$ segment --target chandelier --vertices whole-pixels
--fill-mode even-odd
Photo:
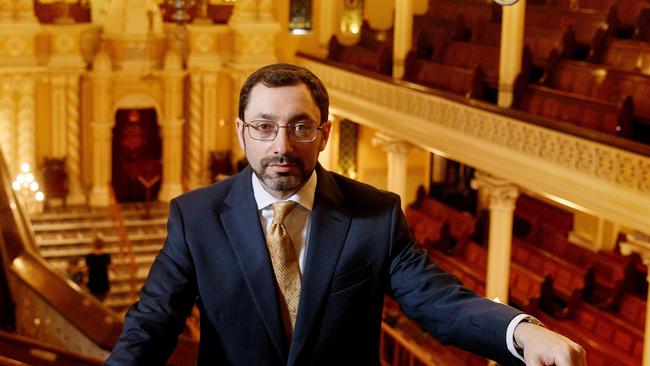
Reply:
[[[43,192],[39,190],[40,187],[34,176],[30,171],[31,166],[27,163],[22,163],[20,166],[20,172],[12,183],[12,187],[19,199],[28,213],[41,213],[43,210],[43,203],[45,196]]]

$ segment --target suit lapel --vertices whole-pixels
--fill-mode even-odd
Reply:
[[[251,170],[248,168],[238,176],[237,181],[233,183],[232,189],[225,201],[230,208],[220,214],[223,225],[245,280],[247,286],[256,304],[258,312],[272,340],[284,363],[287,356],[288,346],[282,322],[274,280],[274,274],[261,228],[258,213],[251,182]]]
[[[332,276],[340,255],[349,227],[351,219],[347,213],[340,208],[342,197],[338,188],[330,174],[318,165],[316,171],[318,175],[318,180],[312,216],[307,256],[303,275],[299,309],[291,345],[288,364],[292,365],[297,359],[313,327],[315,321],[321,316],[321,309],[328,293]]]

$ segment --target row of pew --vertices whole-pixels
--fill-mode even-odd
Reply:
[[[527,5],[521,73],[515,84],[512,107],[544,118],[607,134],[650,143],[647,133],[650,129],[650,15],[650,6],[647,0],[588,0],[568,2],[564,0],[540,0]],[[414,17],[412,51],[406,56],[404,80],[443,90],[466,97],[496,102],[499,69],[501,30],[501,6],[474,0],[432,1],[426,14]],[[353,46],[342,46],[334,36],[330,44],[329,58],[380,73],[390,74],[392,69],[392,31],[375,31],[365,22],[362,28],[360,42]]]
[[[542,67],[551,49],[556,49],[563,57],[584,59],[588,57],[594,62],[601,62],[608,64],[604,59],[610,51],[617,52],[620,43],[629,47],[643,46],[643,42],[650,41],[650,10],[647,0],[610,0],[608,4],[610,10],[590,8],[569,9],[562,6],[555,6],[533,2],[527,6],[526,17],[525,43],[529,46],[536,65]],[[426,59],[430,58],[437,59],[436,45],[441,38],[499,48],[501,36],[501,7],[495,3],[490,4],[475,0],[458,0],[448,1],[436,0],[431,3],[426,14],[413,16],[413,51],[416,57]],[[351,46],[343,46],[334,35],[328,58],[367,68],[371,66],[356,63],[368,61],[359,57],[354,53],[364,53],[376,60],[383,59],[386,51],[392,53],[392,29],[381,31],[373,30],[365,20],[362,25],[358,44]],[[634,23],[634,36],[627,38],[627,42],[615,37],[622,28],[630,27],[630,23]],[[388,64],[372,70],[389,74]],[[636,70],[643,69],[643,65],[632,65]],[[589,55],[589,48],[593,48],[592,55]],[[350,48],[350,52],[341,50]]]
[[[510,303],[539,318],[549,327],[575,339],[586,348],[590,365],[639,365],[642,356],[646,306],[644,300],[628,291],[626,283],[632,272],[637,270],[638,257],[625,257],[614,252],[601,251],[596,253],[570,243],[566,238],[572,226],[572,214],[525,195],[518,200],[515,212],[515,220],[510,269]],[[471,240],[471,233],[457,236],[462,242],[450,235],[455,245],[451,246],[444,241],[446,231],[460,220],[452,215],[444,217],[438,212],[455,212],[454,208],[447,206],[427,196],[420,195],[416,201],[407,208],[407,218],[415,239],[426,249],[434,262],[447,271],[459,277],[467,287],[484,295],[487,267],[487,248]],[[431,207],[436,207],[437,216],[431,213]],[[440,235],[433,235],[439,226]],[[429,231],[422,229],[427,226],[434,229]],[[456,215],[467,215],[456,211]]]

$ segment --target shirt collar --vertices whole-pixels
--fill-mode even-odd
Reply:
[[[314,170],[305,185],[297,192],[288,198],[287,200],[293,201],[310,211],[312,210],[313,206],[317,181],[317,175]],[[263,209],[278,201],[278,199],[266,191],[262,186],[260,181],[254,173],[252,175],[252,183],[254,195],[257,205],[258,211]]]

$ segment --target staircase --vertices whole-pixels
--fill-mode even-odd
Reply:
[[[119,223],[115,221],[109,208],[100,209],[83,206],[50,209],[45,213],[32,215],[31,219],[35,233],[36,239],[41,255],[57,269],[67,276],[67,264],[70,259],[81,259],[82,266],[85,255],[90,253],[93,240],[97,237],[101,237],[105,243],[104,252],[110,253],[115,273],[109,273],[111,284],[110,292],[104,304],[118,313],[123,313],[135,301],[152,263],[162,246],[166,233],[166,224],[168,213],[167,205],[162,203],[151,203],[149,209],[142,203],[129,203],[121,205],[122,212],[129,242],[132,246],[135,263],[135,277],[132,276],[132,264],[127,248],[120,246]]]

